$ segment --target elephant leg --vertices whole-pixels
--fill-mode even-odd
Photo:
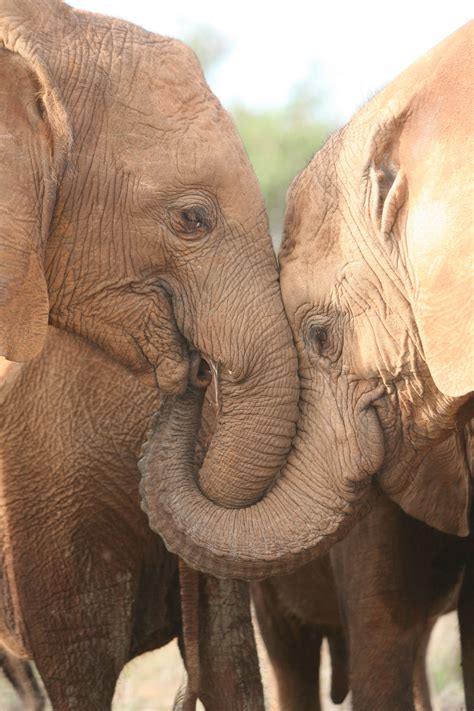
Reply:
[[[460,629],[462,658],[462,664],[466,706],[467,709],[474,709],[474,558],[471,554],[471,558],[466,567],[458,605],[458,613]]]
[[[0,666],[6,677],[14,688],[22,702],[22,707],[23,711],[43,711],[46,706],[46,697],[39,683],[35,676],[32,665],[29,661],[17,658],[4,649],[0,649]]]
[[[196,696],[200,698],[207,711],[264,711],[263,691],[250,611],[250,601],[248,585],[242,581],[218,579],[196,573],[180,562],[180,578],[183,621],[184,657],[188,674],[188,686],[181,695],[179,708],[193,710]]]
[[[89,603],[94,605],[94,592],[89,598],[73,599],[72,605],[61,603],[61,625],[52,627],[48,609],[43,614],[35,616],[35,624],[44,628],[44,637],[35,633],[33,643],[38,653],[38,667],[54,711],[110,711],[117,680],[121,670],[128,660],[130,640],[122,640],[121,625],[126,637],[128,624],[133,610],[121,604],[114,604],[114,595],[121,596],[119,591],[108,592],[109,604],[112,608],[104,618],[92,620],[88,608]],[[82,619],[79,629],[77,622]]]
[[[107,548],[84,543],[84,547],[43,545],[32,539],[30,546],[21,546],[15,562],[16,582],[20,600],[23,624],[28,634],[29,647],[51,702],[54,711],[109,711],[118,677],[123,667],[130,657],[138,575],[131,565],[124,565],[119,553],[111,545]],[[26,566],[34,555],[35,565]]]
[[[431,566],[425,563],[430,551],[413,534],[413,526],[399,509],[384,499],[344,540],[336,545],[331,552],[331,559],[341,611],[349,647],[350,683],[354,711],[415,711],[415,671],[426,645],[426,633],[430,625],[426,617],[431,595],[430,584]],[[417,549],[411,542],[417,539]]]
[[[426,666],[426,655],[432,629],[432,625],[427,625],[422,639],[419,644],[417,657],[415,665],[413,681],[414,689],[416,711],[432,711],[428,678]]]
[[[371,615],[365,616],[358,611],[351,615],[359,617],[359,623],[349,622],[350,648],[349,654],[351,668],[350,683],[354,711],[365,711],[369,708],[373,711],[415,711],[414,675],[418,649],[416,635],[396,630],[390,624],[389,616],[380,616],[376,624]]]
[[[272,581],[266,581],[252,585],[252,594],[260,630],[263,639],[275,673],[277,683],[280,711],[320,711],[319,675],[320,653],[323,635],[317,626],[306,625],[286,614],[280,605]]]

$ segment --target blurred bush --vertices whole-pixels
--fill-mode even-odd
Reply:
[[[275,247],[280,245],[286,198],[286,193],[293,179],[306,165],[331,132],[331,128],[319,122],[315,117],[318,102],[304,86],[295,91],[289,102],[282,107],[257,111],[240,106],[231,107],[231,111],[262,188],[270,221],[270,227]]]
[[[293,179],[307,164],[314,154],[334,129],[328,122],[317,117],[321,99],[313,88],[313,79],[296,85],[286,104],[264,109],[251,108],[241,105],[227,107],[233,116],[263,191],[269,217],[272,237],[276,248],[280,245],[285,207],[286,192]],[[193,27],[184,41],[193,48],[200,60],[207,76],[211,76],[215,69],[230,50],[228,42],[212,28],[208,26]]]

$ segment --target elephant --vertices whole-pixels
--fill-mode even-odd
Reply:
[[[175,398],[168,422],[162,421],[154,445],[150,446],[142,466],[142,488],[151,526],[162,535],[168,546],[194,566],[213,575],[259,579],[289,572],[330,550],[375,504],[382,491],[414,517],[446,533],[466,536],[472,482],[463,428],[472,416],[472,307],[468,304],[472,285],[468,271],[470,246],[468,224],[472,212],[467,159],[473,84],[464,63],[471,50],[473,22],[459,30],[410,67],[368,103],[324,145],[289,188],[280,263],[280,284],[299,359],[300,396],[297,429],[286,462],[270,485],[265,481],[255,502],[236,510],[202,498],[207,483],[192,465],[191,453],[203,396],[190,394]],[[171,440],[180,428],[183,446],[178,457],[171,452]],[[248,490],[242,480],[242,497]],[[436,447],[436,461],[429,461]]]
[[[318,663],[322,638],[328,636],[333,671],[332,700],[340,704],[349,688],[352,693],[352,708],[356,711],[431,711],[429,687],[426,672],[425,654],[433,625],[439,616],[455,608],[469,551],[466,539],[442,533],[409,516],[384,495],[367,516],[358,523],[343,540],[335,544],[328,555],[313,561],[291,574],[252,583],[251,590],[260,630],[275,671],[279,695],[279,708],[285,711],[320,711]]]
[[[189,676],[182,709],[191,710],[200,697],[210,711],[252,709],[263,709],[263,696],[251,620],[247,584],[236,581],[219,581],[187,571],[167,549],[160,538],[152,532],[139,504],[137,461],[152,418],[159,405],[159,395],[114,360],[81,338],[50,326],[43,351],[28,363],[4,363],[0,386],[0,519],[1,523],[0,640],[10,662],[24,672],[30,659],[36,664],[55,711],[109,710],[117,678],[126,662],[144,652],[156,649],[178,636]]]
[[[286,457],[296,426],[299,389],[296,352],[281,298],[277,269],[261,190],[232,119],[210,91],[194,53],[181,42],[146,31],[127,22],[73,9],[60,0],[0,0],[0,155],[0,354],[12,361],[27,362],[43,348],[47,324],[81,335],[169,398],[209,383],[212,371],[220,405],[219,423],[200,473],[203,498],[210,497],[223,506],[238,507],[253,502],[277,474]]]

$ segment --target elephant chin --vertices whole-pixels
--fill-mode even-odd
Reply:
[[[326,554],[333,543],[337,541],[356,520],[367,513],[376,495],[374,487],[357,482],[349,493],[320,496],[323,485],[327,487],[327,473],[321,470],[315,475],[302,466],[300,447],[305,447],[301,441],[293,447],[286,463],[273,485],[257,503],[239,508],[227,508],[208,499],[199,488],[196,448],[201,421],[204,391],[188,385],[185,395],[164,398],[160,411],[155,418],[140,460],[142,509],[147,513],[151,528],[161,535],[168,549],[182,558],[192,567],[218,577],[259,579],[290,572],[316,557]],[[212,439],[219,436],[218,427]]]
[[[139,374],[137,376],[140,382],[149,387],[154,388],[158,388],[161,394],[165,396],[181,395],[185,392],[187,385],[189,373],[189,363],[186,359],[180,362],[172,362],[171,365],[165,361],[164,366],[159,367]]]

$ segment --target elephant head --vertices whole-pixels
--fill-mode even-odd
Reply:
[[[278,277],[262,196],[233,122],[208,87],[194,53],[178,41],[152,34],[123,21],[74,10],[59,0],[0,0],[0,141],[2,168],[0,179],[0,354],[12,360],[28,360],[41,350],[47,323],[86,337],[168,395],[184,392],[189,381],[201,386],[209,380],[208,366],[215,370],[220,404],[218,427],[202,472],[202,487],[209,496],[226,505],[239,506],[253,501],[275,476],[287,454],[296,425],[298,392],[296,353],[280,295]]]
[[[470,49],[469,27],[465,27],[415,64],[357,113],[350,124],[334,135],[295,181],[289,192],[284,241],[280,257],[282,294],[298,351],[301,393],[297,431],[286,464],[273,486],[257,504],[236,511],[222,508],[219,516],[214,503],[202,500],[195,507],[197,483],[189,473],[193,447],[192,435],[179,455],[168,446],[187,421],[197,423],[200,404],[192,394],[162,417],[162,438],[148,448],[143,469],[157,467],[161,473],[160,492],[165,505],[155,497],[151,521],[171,546],[193,564],[217,575],[264,577],[289,570],[324,552],[370,507],[380,488],[409,513],[446,532],[466,534],[469,497],[469,478],[462,429],[469,415],[472,367],[472,284],[468,270],[470,247],[467,229],[472,212],[469,187],[470,162],[465,160],[470,128],[469,77],[463,66]],[[181,512],[168,502],[182,486]],[[208,521],[220,516],[211,541],[206,533]]]
[[[464,63],[472,41],[472,23],[457,32],[411,67],[367,105],[326,144],[292,186],[288,200],[285,241],[281,256],[282,292],[299,352],[303,405],[299,425],[313,433],[317,451],[326,451],[328,478],[324,496],[334,504],[345,489],[347,499],[368,485],[374,475],[377,485],[411,515],[448,533],[468,533],[469,479],[467,466],[459,468],[462,433],[456,435],[472,412],[473,370],[472,366],[473,324],[471,244],[468,225],[472,220],[472,185],[466,152],[472,147],[471,125],[472,91]]]

